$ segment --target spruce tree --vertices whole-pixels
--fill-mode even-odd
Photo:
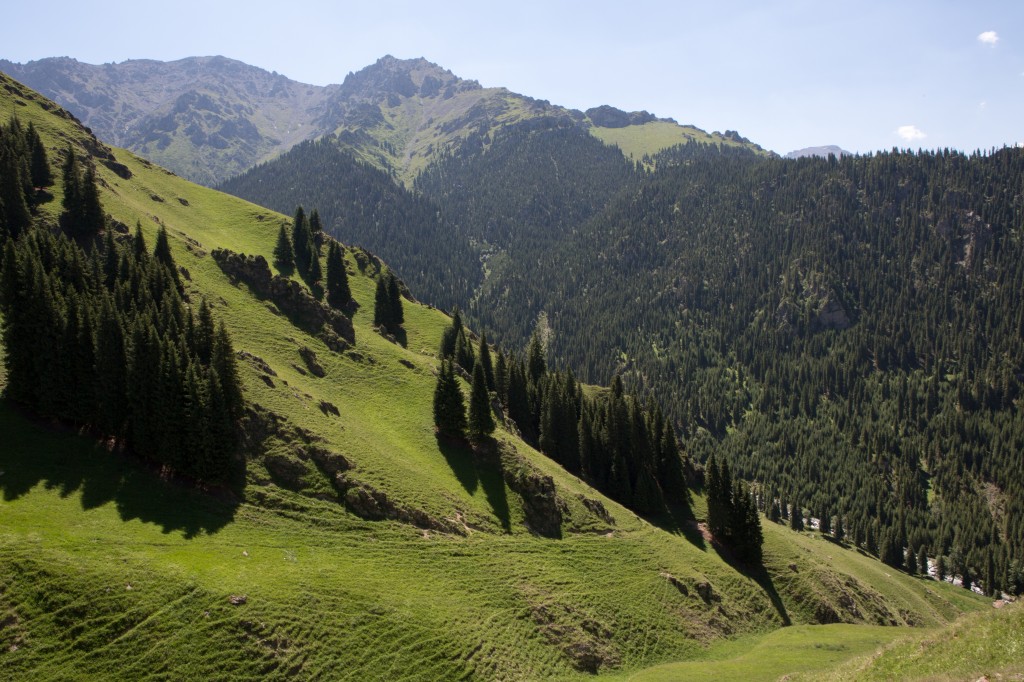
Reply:
[[[404,324],[404,313],[400,286],[397,277],[389,270],[387,278],[387,292],[391,323],[397,328]]]
[[[174,261],[169,242],[167,231],[165,226],[161,225],[158,232],[153,254],[154,260],[163,266],[173,282],[175,287],[180,294],[184,290],[178,270]]]
[[[294,272],[295,266],[295,257],[291,239],[284,224],[281,224],[278,237],[274,252],[274,265],[282,275],[287,276]]]
[[[34,125],[30,121],[26,134],[29,146],[31,181],[33,186],[38,188],[51,186],[53,182],[52,174],[44,145]]]
[[[223,400],[222,407],[227,420],[231,422],[238,419],[242,414],[244,403],[241,380],[238,372],[236,358],[231,339],[223,320],[220,320],[213,340],[210,364],[211,370],[216,371],[220,394]]]
[[[526,373],[521,359],[515,357],[510,364],[508,396],[508,415],[516,424],[525,437],[529,437],[526,430],[529,426],[530,417],[528,391]]]
[[[468,426],[471,436],[478,439],[490,435],[496,428],[491,412],[489,395],[487,389],[485,376],[481,364],[477,363],[474,369],[469,408]]]
[[[659,410],[655,423],[661,422],[657,433],[652,433],[652,437],[658,438],[658,461],[657,465],[658,473],[658,478],[667,495],[677,502],[688,503],[689,496],[683,470],[683,465],[674,428],[668,421],[662,418]]]
[[[476,362],[472,344],[467,336],[465,327],[460,327],[455,337],[455,351],[454,355],[456,363],[464,370],[468,373],[472,371],[472,369]]]
[[[374,307],[374,318],[373,322],[374,326],[387,330],[391,328],[393,324],[387,284],[383,275],[377,281],[375,292]]]
[[[726,511],[723,507],[721,490],[720,471],[713,455],[705,465],[705,489],[707,508],[707,527],[712,536],[723,537],[725,527],[724,518]]]
[[[456,306],[453,311],[451,316],[452,322],[443,332],[439,351],[440,358],[455,358],[456,344],[458,336],[462,329],[461,315],[458,307]]]
[[[296,211],[293,221],[292,231],[293,251],[296,267],[300,275],[304,278],[308,276],[310,266],[313,255],[312,240],[308,222],[303,208],[299,206]]]
[[[763,532],[761,528],[760,519],[754,499],[745,489],[746,511],[743,530],[745,542],[745,551],[744,558],[749,564],[757,565],[761,564],[763,557]]]
[[[0,205],[2,205],[4,223],[0,224],[0,233],[5,231],[12,237],[17,237],[31,225],[31,214],[25,192],[26,179],[23,165],[10,141],[0,137]]]
[[[435,426],[439,434],[451,438],[461,438],[465,435],[466,423],[466,413],[463,395],[450,360],[441,361],[437,384],[435,388],[433,408]]]
[[[819,519],[819,532],[823,534],[832,534],[831,517],[831,512],[827,509],[823,510]]]
[[[145,262],[147,254],[147,248],[144,236],[142,232],[141,223],[137,220],[133,239],[132,246],[136,264],[140,264]]]
[[[313,208],[309,217],[309,225],[311,240],[315,249],[318,249],[324,238],[322,223],[317,209]]]
[[[195,347],[196,353],[200,361],[204,365],[209,365],[213,352],[215,331],[215,327],[211,309],[204,297],[200,302],[195,329]]]
[[[313,294],[316,299],[321,300],[324,295],[324,288],[322,283],[323,275],[318,248],[314,248],[311,258],[310,266],[305,279]]]
[[[396,333],[404,322],[404,316],[398,282],[394,274],[389,271],[379,276],[375,294],[374,325],[381,327],[392,333]]]
[[[83,237],[90,238],[99,234],[105,227],[105,219],[99,196],[94,167],[87,163],[84,180],[81,185],[81,223],[78,229],[79,234]]]
[[[527,356],[528,377],[531,383],[535,385],[539,383],[541,379],[547,371],[546,353],[538,333],[534,332],[530,339]]]
[[[804,531],[804,524],[803,511],[799,502],[793,501],[792,508],[790,515],[790,529],[798,531]]]
[[[326,268],[326,295],[328,305],[339,310],[345,310],[351,302],[352,298],[342,250],[339,244],[332,240],[329,245]]]
[[[508,368],[506,356],[499,348],[495,365],[495,389],[498,395],[499,400],[507,412],[508,408]]]
[[[495,391],[495,380],[494,371],[491,359],[490,351],[486,339],[486,332],[481,333],[477,356],[477,361],[481,363],[484,372],[487,385],[489,391]]]

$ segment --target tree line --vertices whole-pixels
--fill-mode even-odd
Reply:
[[[475,344],[457,309],[443,336],[439,353],[442,359],[434,400],[435,423],[440,435],[459,439],[467,432],[478,440],[495,430],[492,407],[501,411],[526,441],[576,475],[619,502],[644,514],[661,514],[669,507],[686,508],[689,504],[684,458],[679,450],[674,429],[654,402],[643,403],[635,396],[626,392],[618,376],[608,389],[586,393],[571,371],[549,370],[540,332],[534,335],[524,356],[491,350],[484,333]],[[457,377],[460,372],[470,379],[469,417]]]
[[[223,323],[217,325],[205,300],[195,309],[187,303],[165,229],[161,227],[152,253],[148,250],[139,227],[133,236],[119,241],[105,224],[90,164],[83,164],[69,147],[63,169],[65,192],[60,232],[10,221],[8,216],[0,277],[0,310],[3,314],[4,361],[7,371],[6,396],[35,413],[85,426],[100,435],[116,438],[127,447],[174,472],[207,482],[226,482],[236,470],[236,426],[244,404],[232,343]]]

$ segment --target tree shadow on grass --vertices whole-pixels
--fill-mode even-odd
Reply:
[[[702,551],[706,551],[707,544],[701,531],[698,526],[697,520],[689,503],[685,502],[667,504],[661,513],[645,517],[647,521],[667,532],[678,535],[682,535],[692,544]]]
[[[739,560],[730,549],[713,540],[711,545],[722,560],[739,573],[753,580],[765,592],[779,616],[784,627],[792,624],[787,610],[779,594],[769,573],[763,564],[753,565]]]
[[[452,440],[439,436],[437,440],[439,448],[459,482],[470,496],[474,495],[479,483],[479,475],[477,470],[475,458],[471,450],[466,446],[465,442]]]
[[[745,569],[738,567],[741,573],[753,579],[761,588],[769,598],[773,606],[776,610],[782,622],[783,626],[790,626],[792,623],[787,610],[776,588],[770,575],[764,566],[759,566]]]
[[[7,400],[0,400],[0,433],[4,434],[0,455],[0,493],[5,501],[17,500],[41,484],[47,489],[56,491],[64,498],[77,494],[84,511],[114,502],[122,521],[138,520],[160,526],[164,533],[181,532],[186,538],[215,533],[233,520],[238,505],[237,496],[227,493],[218,496],[202,492],[184,483],[162,480],[156,472],[138,459],[108,450],[92,439],[80,436],[60,424],[34,421],[18,413]]]
[[[492,462],[491,458],[477,460],[480,480],[487,500],[506,534],[511,532],[511,517],[501,462],[500,458],[495,457]]]
[[[437,440],[439,449],[458,480],[469,495],[474,495],[479,487],[483,489],[484,494],[492,510],[505,532],[511,532],[511,516],[500,458],[492,455],[486,445],[478,445],[474,451],[464,440],[453,440],[438,436]]]

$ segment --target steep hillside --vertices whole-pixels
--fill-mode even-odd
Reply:
[[[331,136],[301,143],[275,160],[258,166],[221,184],[219,189],[289,215],[298,206],[317,207],[326,231],[341,241],[364,247],[383,258],[400,272],[417,296],[432,304],[449,310],[470,298],[482,279],[479,251],[459,229],[442,218],[435,203],[398,185],[389,174],[355,157]]]
[[[1012,148],[985,155],[895,153],[842,159],[762,160],[747,153],[692,146],[661,157],[657,171],[621,192],[598,216],[555,247],[525,254],[483,287],[471,311],[501,339],[529,337],[523,323],[543,311],[552,330],[551,353],[592,382],[620,372],[631,385],[654,391],[687,434],[685,446],[697,460],[726,452],[736,472],[765,486],[770,498],[810,508],[815,516],[842,517],[858,543],[874,552],[896,546],[890,561],[901,564],[906,547],[957,566],[991,589],[1021,590],[1020,557],[1024,555],[1024,510],[1017,502],[1024,483],[1016,457],[1024,441],[1020,407],[1023,308],[1017,294],[1024,278],[1020,235],[1024,154]],[[516,281],[516,297],[502,294],[507,281]]]
[[[1024,512],[1019,502],[1023,481],[1014,457],[1024,442],[1020,409],[1022,307],[1016,297],[1024,274],[1020,252],[1022,153],[1014,148],[970,156],[947,152],[786,160],[765,157],[740,146],[689,144],[650,158],[645,172],[564,118],[526,120],[493,133],[469,135],[465,144],[424,169],[413,188],[435,204],[442,224],[399,226],[399,242],[372,242],[429,301],[458,301],[474,323],[508,346],[523,348],[539,323],[546,328],[553,362],[596,384],[619,372],[634,389],[655,394],[686,435],[686,448],[699,460],[724,451],[741,476],[757,482],[784,507],[799,504],[818,516],[841,519],[857,544],[899,566],[922,553],[993,592],[1024,590]],[[275,185],[270,165],[248,176],[234,191],[285,211],[300,191]],[[483,268],[457,274],[446,261],[448,246],[481,254]],[[346,238],[369,244],[377,230],[367,221],[347,224]],[[318,187],[317,166],[312,161],[299,177]],[[300,195],[330,203],[327,190]],[[442,244],[431,237],[446,230],[449,238]],[[624,113],[610,123],[633,121]],[[658,125],[639,115],[640,126]]]
[[[352,290],[359,307],[352,316],[356,342],[343,351],[291,323],[286,311],[222,269],[224,249],[270,259],[283,216],[188,182],[123,150],[105,148],[51,103],[3,77],[0,106],[37,127],[54,161],[70,143],[96,166],[103,204],[115,226],[139,224],[150,244],[165,226],[190,300],[205,298],[228,327],[238,352],[247,403],[245,487],[240,493],[213,495],[162,477],[134,459],[109,452],[106,444],[21,415],[5,400],[0,406],[3,529],[0,533],[1,672],[6,678],[129,677],[256,679],[300,677],[418,679],[483,678],[528,679],[581,677],[591,672],[626,671],[702,655],[708,645],[729,636],[768,632],[788,623],[857,622],[896,625],[939,625],[983,603],[967,591],[885,569],[876,560],[813,535],[766,523],[765,570],[738,571],[689,523],[679,531],[650,524],[592,489],[502,428],[493,446],[472,450],[435,439],[431,411],[437,348],[448,317],[407,300],[403,346],[372,329],[373,289],[382,264],[363,250],[345,249]],[[63,189],[58,184],[36,219],[42,226],[55,224]],[[556,538],[531,533],[530,520],[557,510]]]

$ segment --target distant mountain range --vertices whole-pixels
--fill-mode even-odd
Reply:
[[[793,159],[808,157],[827,157],[832,154],[838,158],[844,156],[852,156],[851,152],[844,150],[838,146],[834,145],[828,145],[824,146],[814,146],[792,151],[786,154],[784,158]]]
[[[503,125],[541,116],[568,119],[637,159],[686,140],[712,141],[761,149],[733,131],[711,133],[645,112],[625,112],[606,105],[580,112],[498,88],[484,88],[476,81],[463,79],[424,59],[397,59],[388,55],[358,72],[348,74],[341,85],[312,86],[225,57],[190,57],[176,61],[130,60],[118,64],[90,65],[65,56],[19,64],[0,59],[0,69],[64,106],[105,141],[128,148],[192,180],[212,186],[282,153],[302,141],[334,133],[342,147],[407,183],[443,151],[458,147],[471,133],[486,132]]]

